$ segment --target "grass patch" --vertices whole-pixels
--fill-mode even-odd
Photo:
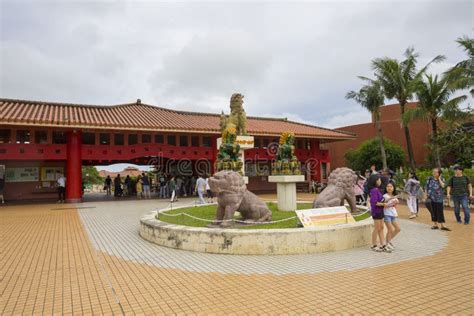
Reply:
[[[184,215],[175,216],[175,217],[164,215],[167,214],[172,215],[181,213],[185,213],[202,219],[211,220],[215,220],[217,205],[205,205],[207,206],[196,207],[195,206],[173,210],[160,214],[159,220],[173,224],[196,227],[206,227],[210,222],[194,219]],[[297,228],[299,222],[297,218],[295,218],[290,220],[271,224],[249,225],[238,227],[240,229],[264,229],[287,228]],[[278,211],[276,203],[270,202],[266,204],[272,212],[272,221],[275,221],[296,216],[296,212],[286,212]],[[299,210],[312,208],[312,203],[299,203],[296,208]],[[359,216],[354,216],[356,221],[362,220],[370,216],[370,214],[366,213]],[[241,218],[235,217],[236,220]]]

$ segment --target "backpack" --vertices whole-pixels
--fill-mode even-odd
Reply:
[[[363,186],[363,190],[364,194],[368,194],[367,195],[369,194],[368,185],[368,181],[365,181],[364,185]]]

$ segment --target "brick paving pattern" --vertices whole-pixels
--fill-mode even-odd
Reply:
[[[343,258],[342,253],[334,253],[334,262],[324,268],[298,270],[299,266],[313,267],[318,261],[308,256],[289,256],[264,258],[207,255],[167,249],[152,255],[158,246],[144,244],[138,237],[136,220],[146,208],[158,206],[156,200],[132,203],[132,209],[127,212],[111,202],[77,205],[84,208],[76,209],[68,205],[6,206],[0,208],[0,294],[0,313],[7,315],[28,314],[259,314],[407,314],[447,314],[474,315],[474,272],[474,239],[472,226],[456,225],[452,213],[447,212],[448,223],[454,231],[447,233],[429,231],[429,226],[403,221],[398,250],[391,254],[376,254],[364,249],[358,249],[357,256],[364,256],[367,267],[352,267],[338,261],[350,260],[354,255]],[[431,240],[439,245],[416,257],[410,256],[410,243],[419,252],[423,250],[420,244],[429,244]],[[430,224],[425,209],[416,223]],[[375,254],[388,261],[383,264],[371,264]],[[107,219],[113,223],[113,229],[106,229]],[[219,264],[228,264],[230,268],[219,270]],[[402,207],[400,213],[406,218],[406,209]],[[285,260],[292,263],[284,270]]]

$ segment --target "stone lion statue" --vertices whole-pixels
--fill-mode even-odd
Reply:
[[[235,128],[237,135],[247,135],[246,124],[247,120],[245,111],[243,108],[243,100],[244,96],[239,93],[235,93],[231,96],[230,103],[231,114],[227,117],[222,112],[221,116],[220,123],[221,132],[228,128]]]
[[[354,171],[346,167],[338,168],[331,172],[328,179],[328,185],[316,198],[313,202],[313,208],[329,207],[340,206],[344,205],[344,201],[347,200],[350,206],[351,212],[355,212],[357,210],[354,189],[354,185],[357,180],[357,176]]]
[[[247,190],[243,177],[238,173],[234,171],[219,171],[210,178],[209,179],[209,185],[213,193],[217,195],[218,202],[218,206],[216,214],[216,221],[212,224],[227,227],[232,225],[232,221],[220,222],[221,220],[232,220],[236,211],[241,213],[243,219],[248,222],[256,222],[271,221],[272,213],[264,202],[251,192]]]

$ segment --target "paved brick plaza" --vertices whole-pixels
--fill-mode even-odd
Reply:
[[[447,212],[448,225],[454,230],[448,233],[429,230],[427,211],[423,208],[421,217],[414,221],[406,220],[407,209],[400,207],[402,232],[396,243],[397,249],[393,254],[375,253],[367,249],[358,249],[324,254],[270,257],[217,255],[188,252],[164,248],[146,242],[138,236],[138,220],[141,215],[167,203],[152,201],[91,202],[78,205],[59,204],[0,207],[1,267],[0,312],[6,315],[26,313],[93,314],[151,314],[228,314],[276,314],[281,313],[304,314],[376,314],[474,314],[474,255],[473,226],[455,225],[452,212]],[[184,199],[178,203],[187,204],[193,201]],[[299,199],[309,198],[306,194]]]

